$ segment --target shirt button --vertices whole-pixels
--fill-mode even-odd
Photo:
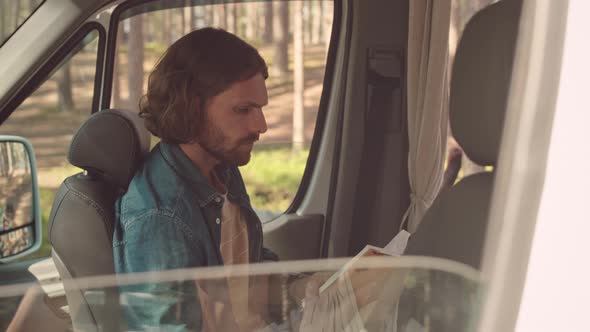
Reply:
[[[221,199],[222,201],[221,197],[217,196],[216,198],[215,196],[215,202],[217,203],[221,203]]]
[[[220,224],[221,222],[220,218],[216,218],[215,222],[217,223],[215,224]]]

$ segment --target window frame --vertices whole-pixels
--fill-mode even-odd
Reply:
[[[321,0],[333,3],[333,14],[332,25],[327,53],[322,89],[315,126],[305,167],[298,189],[288,208],[279,215],[294,214],[301,205],[310,185],[313,172],[318,159],[318,154],[322,140],[322,135],[325,128],[333,81],[335,72],[336,56],[342,21],[342,0]],[[151,10],[147,8],[150,3],[160,2],[162,0],[132,0],[118,6],[113,10],[110,20],[105,61],[105,71],[102,91],[101,110],[110,108],[112,92],[117,34],[120,21],[144,13],[160,10],[185,7],[188,5],[183,1],[172,1],[165,7],[155,7]],[[219,4],[257,2],[267,2],[266,0],[254,1],[225,0],[221,1],[209,0],[192,0],[190,6],[202,6]],[[134,15],[122,15],[128,10],[142,5],[146,10],[137,11]],[[333,162],[337,164],[337,159]]]

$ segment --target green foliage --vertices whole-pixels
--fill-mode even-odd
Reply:
[[[243,177],[253,205],[256,209],[265,210],[276,212],[283,212],[288,208],[296,193],[303,175],[309,151],[307,149],[300,152],[295,152],[288,148],[281,148],[270,150],[261,150],[253,152],[251,160],[247,165],[241,168],[241,172]]]

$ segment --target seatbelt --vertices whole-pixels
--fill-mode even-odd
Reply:
[[[387,133],[400,131],[402,127],[402,121],[403,103],[401,86],[404,62],[400,52],[382,48],[368,48],[366,72],[365,117],[364,136],[362,155],[357,183],[357,192],[353,220],[365,219],[369,217],[378,193],[375,189],[379,187],[382,182],[379,176],[374,175],[376,169],[381,169],[384,162],[384,157],[387,151],[383,150],[383,142]],[[350,241],[349,254],[354,255],[360,251],[368,242],[369,236],[369,229],[361,222],[353,224]]]

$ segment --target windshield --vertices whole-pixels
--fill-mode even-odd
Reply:
[[[404,256],[400,257],[371,257],[359,259],[352,266],[349,259],[337,259],[272,263],[166,271],[64,280],[63,284],[56,281],[57,271],[49,264],[43,261],[30,267],[30,271],[42,280],[40,286],[28,284],[0,287],[0,303],[2,308],[9,308],[13,302],[21,302],[15,310],[5,310],[0,320],[8,323],[9,330],[14,329],[54,331],[63,330],[167,330],[258,331],[396,331],[470,331],[474,329],[481,301],[479,273],[471,268],[455,262],[433,258]],[[325,284],[335,273],[339,276],[330,285]]]
[[[28,19],[45,0],[0,0],[0,46],[2,46],[23,23]]]

